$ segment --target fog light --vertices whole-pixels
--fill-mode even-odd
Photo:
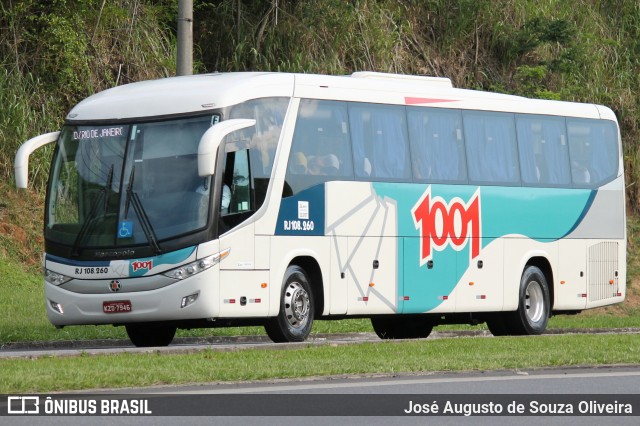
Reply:
[[[182,298],[181,304],[181,308],[184,308],[190,305],[196,301],[199,295],[199,293],[195,293],[188,296]]]
[[[50,305],[52,309],[62,315],[64,313],[62,305],[56,302],[49,300]]]

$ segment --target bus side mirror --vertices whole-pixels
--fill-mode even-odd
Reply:
[[[16,183],[16,188],[26,189],[28,185],[28,167],[29,157],[34,151],[47,144],[57,141],[60,132],[50,132],[52,133],[43,134],[33,138],[23,143],[18,150],[15,157],[14,168]]]
[[[255,125],[256,121],[252,119],[229,119],[231,120],[222,121],[214,125],[205,132],[200,141],[198,148],[198,173],[200,177],[205,177],[213,175],[215,171],[217,151],[224,138],[229,134],[235,131]]]

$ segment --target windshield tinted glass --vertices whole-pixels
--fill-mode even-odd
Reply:
[[[48,211],[45,230],[46,236],[54,241],[65,244],[73,244],[84,224],[85,233],[89,232],[91,245],[106,245],[113,244],[113,230],[116,226],[120,184],[128,133],[128,126],[100,127],[74,126],[65,126],[61,133],[57,154],[54,162],[49,197]]]
[[[123,245],[143,243],[148,242],[148,235],[143,231],[142,216],[146,215],[152,230],[160,240],[187,233],[206,226],[209,210],[210,178],[203,179],[198,176],[197,159],[198,145],[201,137],[212,124],[211,116],[175,121],[132,125],[127,162],[123,182],[123,195],[121,199],[118,244]],[[141,209],[135,210],[131,204],[134,196],[140,200]],[[127,194],[129,187],[132,192]]]
[[[62,131],[50,181],[48,211],[46,216],[45,237],[50,241],[76,247],[102,247],[150,244],[150,233],[141,225],[145,218],[152,233],[160,241],[199,230],[206,226],[209,210],[210,179],[199,178],[197,171],[197,146],[202,135],[218,119],[218,115],[156,122],[114,126],[65,126]],[[134,197],[139,202],[135,209],[131,204]]]

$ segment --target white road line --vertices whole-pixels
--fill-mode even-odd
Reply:
[[[239,394],[250,393],[283,392],[302,390],[333,389],[363,387],[397,386],[423,384],[461,383],[470,382],[507,381],[530,380],[561,379],[613,377],[619,377],[640,376],[640,372],[622,371],[618,372],[578,373],[538,374],[530,375],[526,373],[504,376],[460,377],[448,377],[396,380],[356,381],[352,383],[315,383],[311,382],[272,386],[258,386],[238,388],[234,388],[229,385],[224,384],[222,389],[191,390],[180,390],[180,394]],[[166,391],[153,392],[154,394],[175,393],[175,389],[171,390],[167,389]]]

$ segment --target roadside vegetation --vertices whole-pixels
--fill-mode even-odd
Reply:
[[[398,0],[326,0],[302,2],[231,0],[212,1],[195,0],[195,72],[232,71],[282,71],[343,74],[364,70],[450,77],[456,87],[504,92],[531,97],[605,104],[614,110],[621,125],[628,192],[628,290],[626,303],[573,316],[551,318],[550,328],[640,328],[640,97],[640,4],[635,0],[581,1],[541,0],[433,0],[415,3]],[[0,236],[0,344],[29,341],[127,338],[124,329],[107,326],[69,327],[58,331],[46,320],[41,272],[42,227],[45,187],[52,147],[40,151],[30,162],[30,189],[23,191],[14,190],[13,159],[18,146],[30,137],[59,128],[72,105],[94,92],[130,82],[174,75],[177,2],[170,0],[52,0],[0,0]],[[318,347],[279,352],[268,357],[261,351],[183,355],[128,355],[74,359],[0,360],[0,393],[227,380],[248,380],[299,375],[296,359],[305,357],[309,375],[422,371],[465,369],[512,368],[640,362],[638,336],[577,336],[534,338],[456,339],[444,341],[368,344],[346,348]],[[367,319],[316,323],[313,333],[372,332]],[[264,334],[261,328],[179,331],[178,336],[205,336],[225,334]],[[189,366],[185,371],[175,372],[177,361]],[[356,363],[351,359],[376,359],[371,363]],[[113,377],[127,377],[121,383]]]
[[[342,74],[365,70],[450,77],[456,87],[497,91],[532,97],[596,103],[612,107],[620,121],[625,150],[629,206],[633,212],[640,211],[638,178],[640,173],[639,127],[640,123],[640,4],[634,0],[620,0],[567,2],[560,0],[434,0],[415,2],[396,0],[332,0],[279,2],[275,0],[195,0],[194,5],[195,72],[234,71],[282,71]],[[0,0],[0,133],[0,177],[11,183],[13,158],[19,143],[37,134],[58,129],[71,106],[92,93],[121,84],[175,74],[175,37],[177,2],[170,0],[56,0],[45,2],[34,0]],[[51,153],[44,152],[31,165],[32,190],[42,192]]]

